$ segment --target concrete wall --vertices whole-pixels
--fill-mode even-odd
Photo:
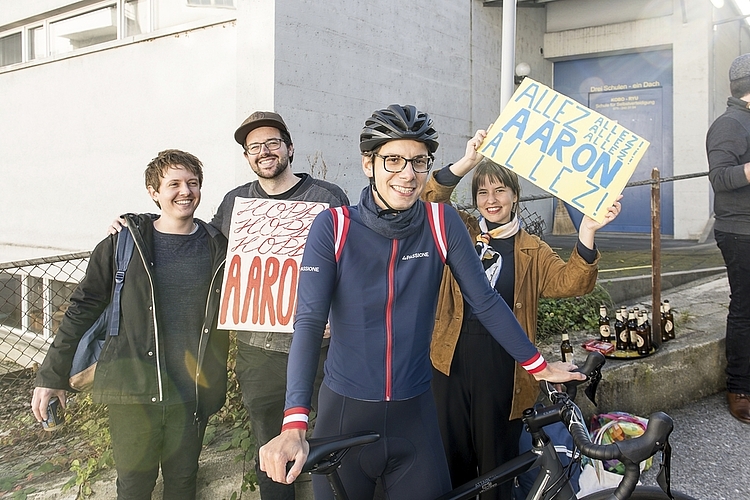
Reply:
[[[545,56],[553,60],[561,60],[666,48],[673,50],[674,98],[674,112],[673,121],[674,175],[707,171],[704,143],[714,98],[711,91],[713,85],[712,68],[712,4],[702,0],[669,0],[628,2],[628,13],[622,12],[621,3],[611,0],[597,3],[597,8],[593,10],[591,0],[570,0],[552,3],[548,6],[548,31],[544,39]],[[675,186],[674,207],[674,237],[678,239],[698,239],[711,218],[711,204],[710,187],[706,177],[681,181]]]
[[[309,1],[276,1],[276,44],[274,102],[292,129],[296,149],[295,170],[312,172],[340,185],[355,202],[367,180],[362,172],[358,144],[359,133],[365,120],[373,111],[395,103],[412,104],[430,113],[440,134],[440,148],[435,155],[438,166],[458,158],[465,146],[465,142],[476,127],[472,115],[472,10],[482,12],[476,1],[441,2],[438,9],[433,1],[423,0],[411,2],[408,10],[397,0],[385,0],[378,2],[349,2],[341,5]],[[477,85],[479,91],[495,82],[496,73],[490,71],[490,77],[476,76],[487,83]],[[500,110],[495,106],[487,115],[498,114]]]
[[[674,148],[674,175],[704,172],[708,170],[705,148],[705,140],[711,105],[711,77],[712,3],[699,0],[685,0],[685,12],[676,8],[672,17],[674,96],[673,140]],[[675,219],[674,237],[680,239],[698,239],[706,226],[712,222],[711,188],[707,176],[694,179],[678,181],[675,185],[674,208]],[[690,106],[681,105],[689,102]]]
[[[409,10],[399,0],[385,0],[378,2],[348,2],[345,7],[311,0],[291,1],[278,0],[276,4],[275,106],[288,121],[295,138],[296,154],[296,170],[306,170],[314,164],[317,174],[341,185],[355,202],[367,180],[362,172],[357,138],[365,120],[375,110],[394,103],[415,105],[431,115],[440,134],[440,148],[436,154],[437,165],[454,160],[474,127],[471,115],[471,2],[441,2],[438,9],[432,0],[411,1]]]
[[[106,228],[116,215],[128,211],[156,211],[143,186],[143,170],[160,149],[181,148],[198,156],[205,164],[204,199],[197,216],[209,219],[224,193],[235,185],[234,162],[242,159],[231,146],[234,127],[235,78],[235,31],[231,22],[122,46],[0,74],[0,169],[2,173],[3,201],[0,211],[0,243],[31,246],[50,247],[50,253],[89,250],[104,236]]]
[[[0,71],[0,139],[4,202],[0,215],[0,244],[43,246],[66,252],[89,249],[103,236],[106,225],[119,212],[154,209],[141,186],[142,169],[160,148],[179,147],[197,154],[206,163],[206,182],[200,216],[208,219],[227,189],[253,178],[231,133],[255,109],[276,109],[286,118],[296,145],[295,171],[306,171],[340,184],[355,202],[364,183],[356,140],[364,120],[374,110],[392,103],[413,103],[431,113],[442,138],[436,164],[441,165],[459,158],[475,129],[487,127],[499,114],[502,8],[484,6],[482,0],[415,0],[406,5],[396,0],[339,3],[308,0],[237,0],[237,11],[188,9],[190,13],[224,11],[224,22],[156,32],[152,37],[111,42],[81,54]],[[549,3],[546,8],[517,8],[516,62],[529,62],[534,78],[551,86],[553,61],[671,47],[675,56],[674,174],[705,171],[704,137],[708,124],[723,108],[726,69],[734,56],[749,48],[747,33],[729,22],[712,31],[714,20],[730,17],[732,12],[713,12],[709,1],[682,0],[632,0],[624,10],[619,1],[570,0]],[[682,182],[675,191],[675,238],[698,238],[710,214],[710,193],[706,178]],[[62,7],[64,0],[0,1],[0,27]],[[552,221],[551,201],[541,201],[529,207]],[[458,188],[458,201],[469,201],[466,181]],[[156,17],[175,19],[163,7]],[[525,183],[525,195],[539,192]]]

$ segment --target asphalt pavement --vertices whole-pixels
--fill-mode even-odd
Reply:
[[[672,446],[672,488],[702,500],[750,500],[750,468],[748,464],[748,453],[747,440],[750,435],[750,425],[741,423],[730,415],[727,409],[726,392],[720,392],[679,408],[666,411],[674,420],[675,428],[670,439]],[[659,468],[656,464],[652,469],[644,473],[643,484],[656,485],[656,474]]]

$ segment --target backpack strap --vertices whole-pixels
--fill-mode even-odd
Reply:
[[[433,237],[437,248],[444,264],[446,263],[448,250],[447,237],[445,230],[444,211],[444,204],[433,202],[424,202]]]
[[[424,202],[434,241],[441,257],[442,261],[445,265],[447,257],[447,237],[445,232],[444,213],[444,204],[432,202]],[[338,263],[348,234],[350,221],[348,208],[344,206],[329,209],[332,214],[334,229],[334,240],[335,258]]]
[[[115,274],[115,280],[110,313],[107,329],[107,334],[111,336],[115,336],[119,335],[120,310],[120,295],[124,282],[125,274],[132,256],[134,247],[134,241],[132,235],[127,227],[123,227],[118,236],[116,250],[116,262],[117,270]]]
[[[337,263],[340,258],[348,233],[350,223],[349,212],[347,206],[341,206],[329,209],[331,210],[334,228],[334,239],[335,259]]]

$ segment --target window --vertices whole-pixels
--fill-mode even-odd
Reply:
[[[88,7],[53,16],[41,21],[37,20],[24,27],[19,31],[6,34],[0,32],[0,67],[20,62],[36,60],[55,55],[68,53],[83,48],[106,42],[151,32],[151,14],[152,4],[157,0],[105,0]]]
[[[124,11],[124,36],[128,37],[149,32],[149,0],[129,0],[124,3],[123,9]]]
[[[15,272],[0,271],[0,328],[32,333],[46,339],[57,332],[69,305],[69,299],[77,285],[75,280],[82,276],[86,261],[78,260],[75,261],[61,261],[52,265],[44,264],[21,268],[15,268]],[[73,277],[70,273],[77,273],[79,277]],[[52,275],[58,275],[59,279],[55,279]]]
[[[97,44],[117,39],[117,7],[114,5],[58,21],[49,23],[50,53],[54,55]]]
[[[0,325],[4,325],[13,328],[19,328],[21,325],[21,278],[12,274],[2,271],[0,274]]]
[[[29,60],[32,60],[45,57],[47,52],[46,33],[44,26],[39,26],[29,29],[29,47],[28,56]]]
[[[207,17],[215,16],[217,12],[206,9],[198,15],[193,7],[234,8],[235,0],[91,0],[84,2],[69,2],[72,9],[46,17],[36,16],[23,27],[21,19],[12,29],[0,33],[0,71],[6,66],[66,54],[95,45],[139,36],[161,29],[195,21],[203,15]],[[73,7],[85,3],[85,7]],[[163,24],[157,25],[157,17]]]
[[[187,0],[187,4],[193,6],[219,6],[234,7],[234,0]]]
[[[22,35],[20,31],[6,36],[0,37],[0,67],[22,62]]]

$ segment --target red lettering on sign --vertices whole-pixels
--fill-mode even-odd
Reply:
[[[229,268],[227,272],[226,286],[224,292],[220,310],[220,324],[225,324],[230,301],[233,296],[232,307],[232,319],[235,324],[238,322],[239,316],[240,286],[240,270],[241,260],[239,256],[235,255],[231,260]]]
[[[295,310],[296,295],[298,272],[297,262],[293,259],[286,259],[281,270],[279,283],[279,287],[277,301],[277,308],[279,323],[283,325],[288,325],[292,318]],[[286,313],[284,313],[284,292],[288,290],[288,303],[286,309]],[[285,286],[288,274],[291,281],[290,286]]]
[[[279,261],[274,257],[269,257],[266,262],[263,279],[260,308],[260,323],[263,324],[266,322],[265,317],[266,310],[268,310],[269,319],[268,320],[271,325],[276,325],[276,317],[274,309],[274,300],[273,293],[271,286],[276,283],[279,275]]]
[[[244,324],[247,320],[251,298],[254,298],[252,306],[253,312],[252,319],[252,323],[257,323],[258,319],[258,304],[260,295],[261,281],[261,257],[255,256],[251,263],[251,267],[248,273],[248,281],[245,293],[241,320]]]

